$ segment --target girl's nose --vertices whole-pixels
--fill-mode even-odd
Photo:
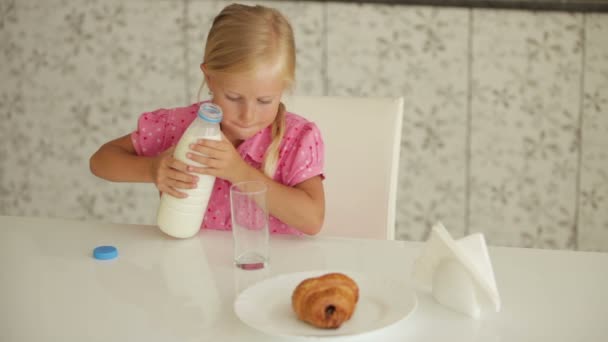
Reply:
[[[252,105],[247,103],[244,107],[241,112],[241,117],[242,121],[247,122],[252,121],[255,115],[255,106]]]

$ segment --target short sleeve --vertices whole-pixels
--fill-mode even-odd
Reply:
[[[324,167],[324,143],[319,129],[313,122],[307,122],[303,125],[294,126],[286,133],[279,160],[279,164],[280,178],[282,183],[289,186],[293,186],[313,177],[319,175],[323,177]]]
[[[169,110],[164,109],[160,109],[155,111],[141,114],[138,120],[137,129],[131,133],[131,139],[137,155],[144,156],[155,156],[167,149],[170,145],[165,138],[168,130],[169,122]]]

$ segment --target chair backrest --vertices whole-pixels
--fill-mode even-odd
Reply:
[[[395,229],[395,213],[403,107],[403,98],[374,98],[311,96],[289,96],[283,99],[287,110],[313,121],[320,128],[325,144],[325,179],[324,184],[326,203],[325,222],[320,235],[380,239],[394,239]]]

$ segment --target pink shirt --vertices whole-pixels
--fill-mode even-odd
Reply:
[[[274,180],[285,185],[293,186],[317,175],[323,176],[324,158],[324,144],[319,130],[315,124],[295,114],[287,112],[285,117],[286,131],[280,146],[279,155]],[[160,109],[152,112],[144,113],[139,117],[137,129],[130,136],[137,154],[141,156],[155,156],[176,144],[190,123],[195,119],[199,105],[195,104],[189,106],[171,109]],[[217,178],[209,202],[201,228],[224,230],[231,230],[231,223],[229,190],[231,183],[223,179]],[[237,150],[245,162],[257,169],[261,168],[264,154],[271,142],[271,127],[267,127],[240,144]],[[269,221],[269,228],[272,233],[301,234],[298,230],[285,224],[271,215]]]

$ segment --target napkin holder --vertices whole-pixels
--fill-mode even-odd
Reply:
[[[413,277],[419,289],[432,293],[437,302],[447,307],[475,318],[479,318],[482,308],[491,307],[494,311],[499,312],[501,305],[500,298],[496,284],[492,267],[483,234],[473,234],[458,240],[453,240],[449,233],[440,222],[433,226],[430,236],[414,264]]]

